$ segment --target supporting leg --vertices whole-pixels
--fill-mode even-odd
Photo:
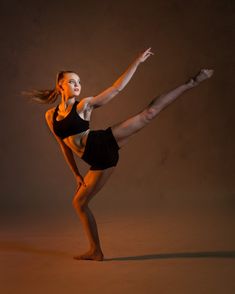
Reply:
[[[82,208],[77,206],[76,205],[76,210],[78,214],[86,233],[89,240],[90,245],[90,249],[85,253],[80,255],[74,256],[75,259],[82,259],[99,260],[103,260],[103,253],[101,249],[100,241],[98,231],[97,225],[94,217],[91,211],[88,206],[89,205],[84,205]]]
[[[97,225],[93,214],[88,206],[89,201],[97,194],[107,181],[113,172],[116,167],[112,167],[104,170],[96,170],[98,171],[89,170],[87,174],[84,178],[85,184],[86,182],[86,187],[80,186],[74,197],[73,201],[73,205],[82,223],[84,229],[89,241],[90,245],[90,249],[86,253],[75,256],[74,255],[74,259],[83,260],[90,260],[103,261],[103,253],[101,249],[101,246],[98,231]]]

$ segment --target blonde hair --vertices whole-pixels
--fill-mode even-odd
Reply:
[[[59,82],[63,79],[64,75],[67,73],[75,73],[75,71],[65,70],[67,71],[60,71],[57,73],[56,80],[56,85],[54,89],[38,90],[33,89],[33,90],[26,91],[22,91],[21,94],[26,97],[30,100],[32,100],[42,104],[51,104],[55,102],[60,94]]]

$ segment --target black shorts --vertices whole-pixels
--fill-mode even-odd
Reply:
[[[109,127],[105,130],[91,130],[88,135],[85,148],[84,153],[81,158],[87,163],[91,166],[89,170],[102,170],[107,168],[112,167],[117,165],[119,159],[119,155],[118,150],[120,149],[114,136],[113,135],[111,127]]]

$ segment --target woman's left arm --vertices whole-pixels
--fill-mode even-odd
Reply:
[[[122,90],[130,80],[135,72],[140,63],[145,61],[150,55],[155,53],[151,53],[151,48],[150,48],[145,51],[139,54],[139,55],[134,61],[120,77],[114,82],[112,86],[108,88],[96,96],[92,97],[90,100],[89,104],[94,108],[96,108],[104,105],[108,102]]]

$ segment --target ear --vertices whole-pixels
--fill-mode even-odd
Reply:
[[[61,83],[58,84],[58,85],[61,90],[64,90]]]

